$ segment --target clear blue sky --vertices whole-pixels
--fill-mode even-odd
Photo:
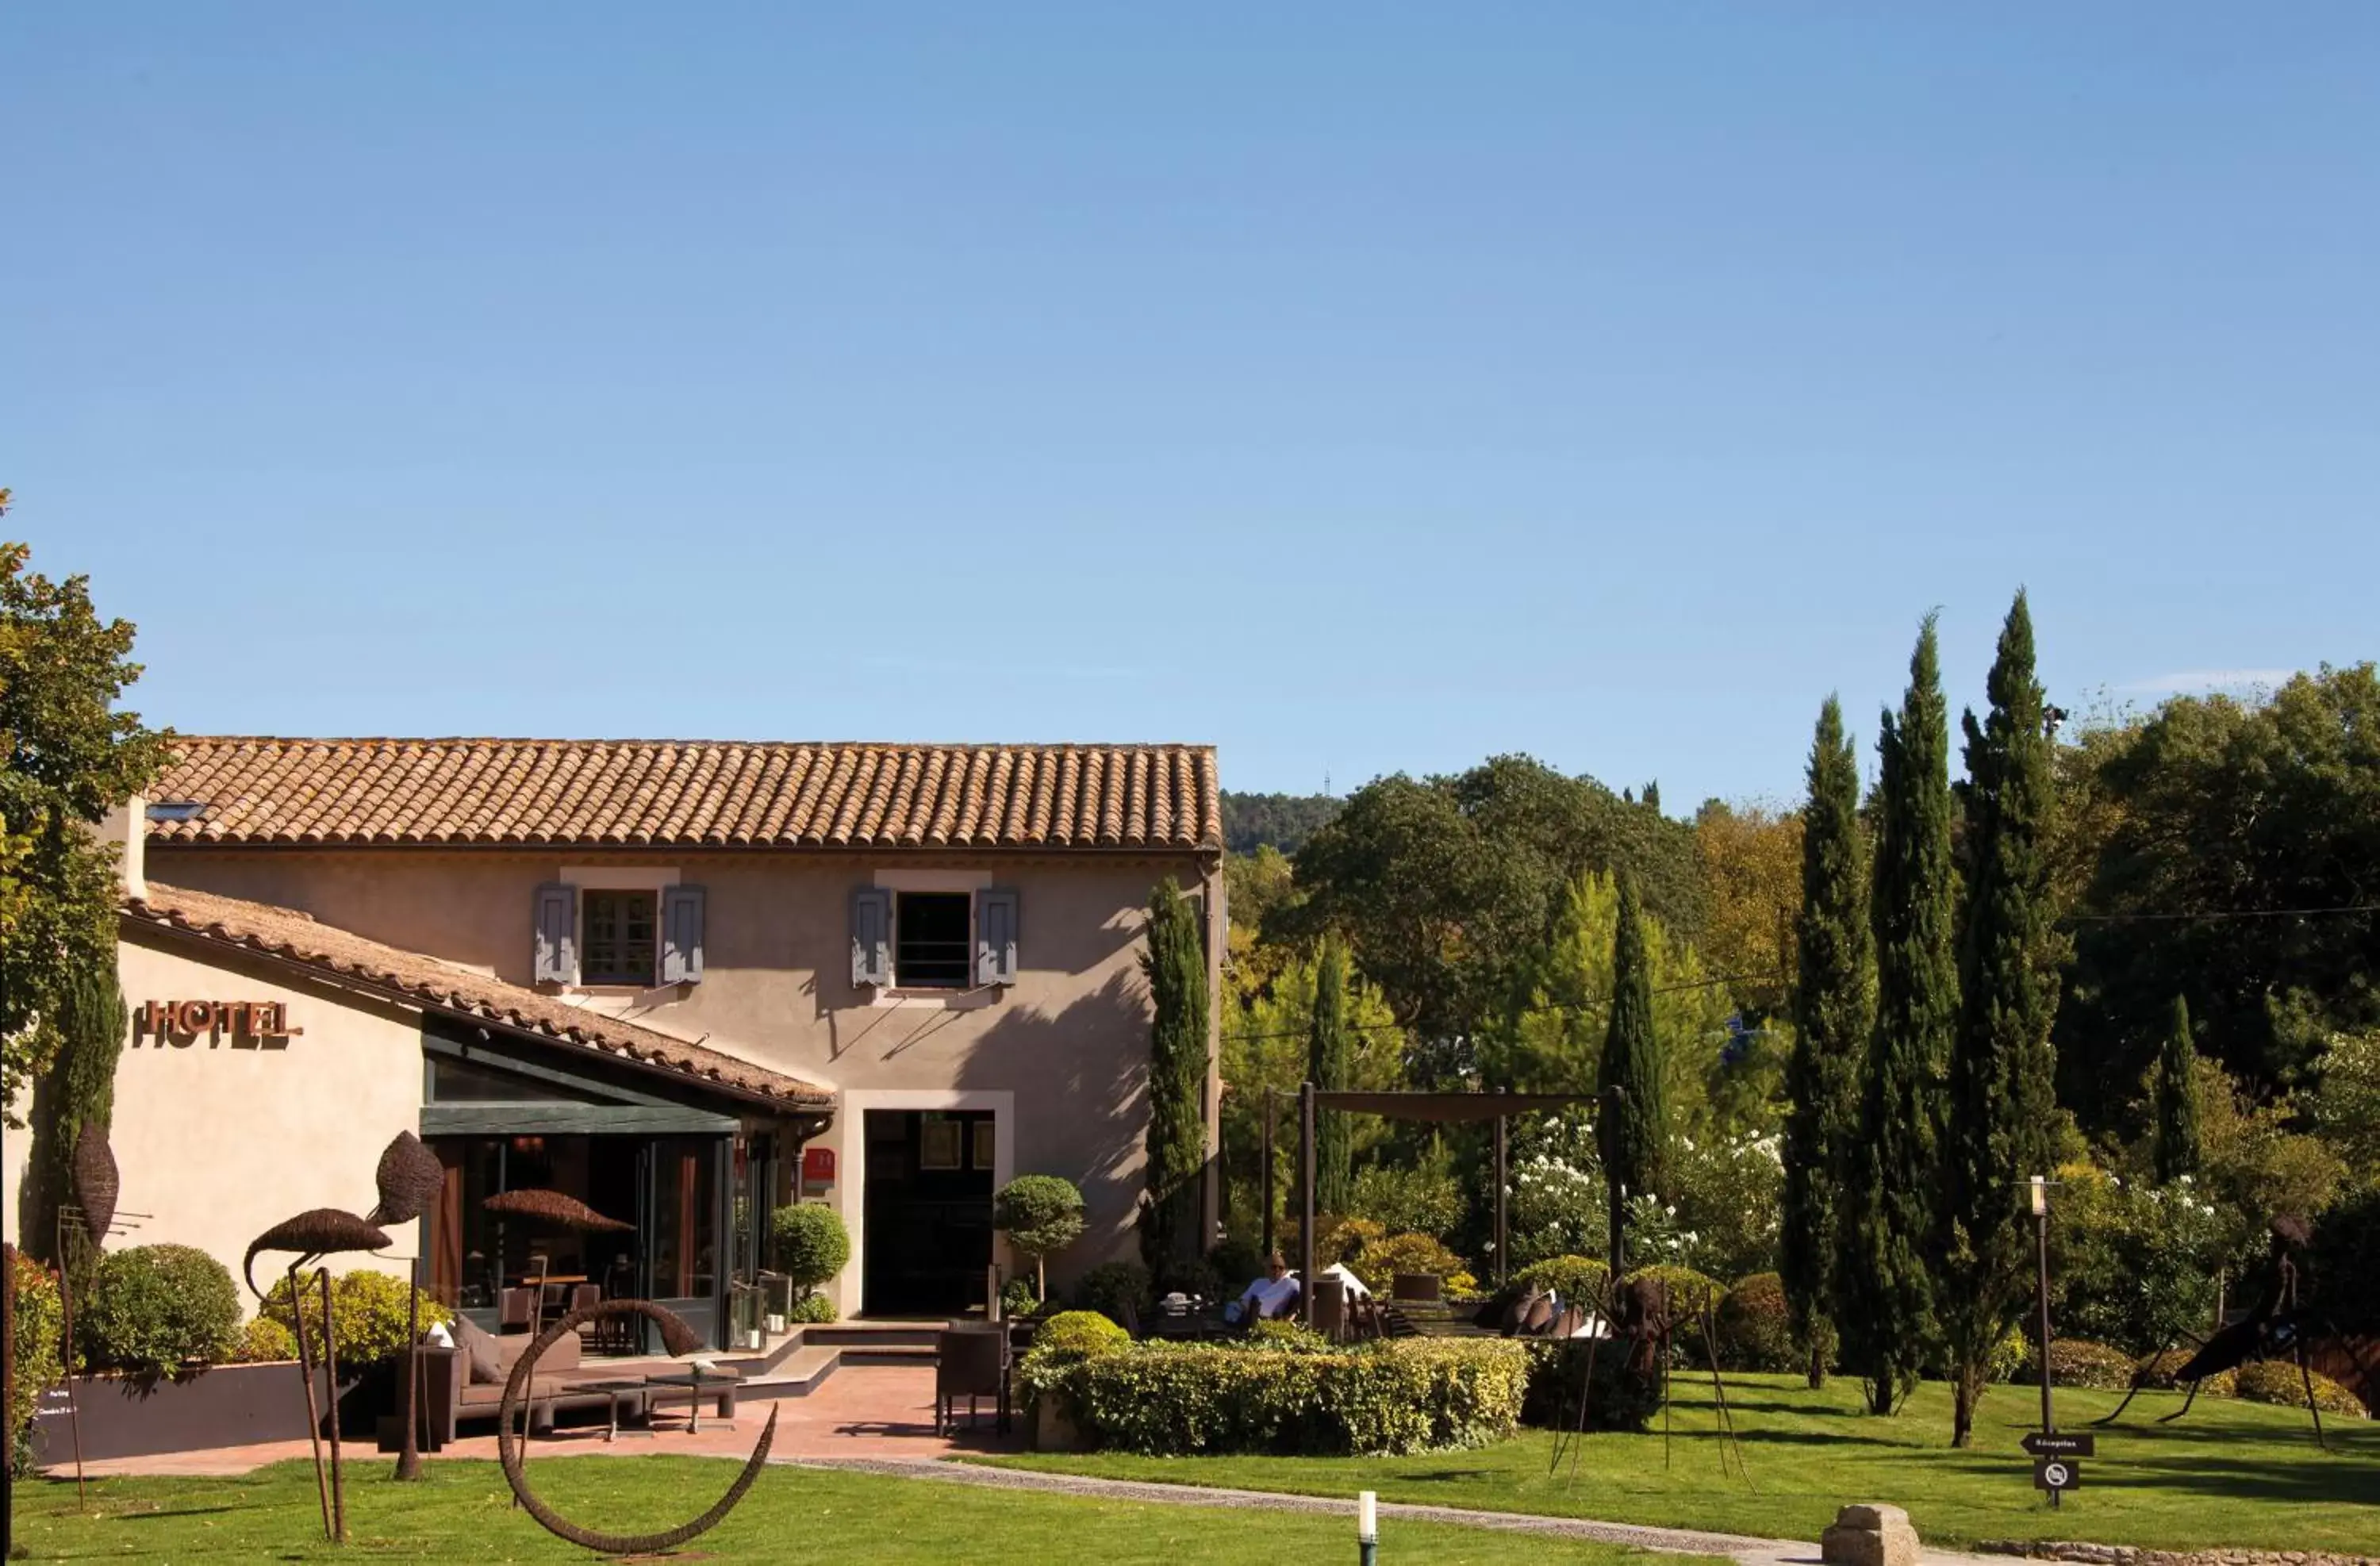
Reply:
[[[143,712],[188,731],[1214,741],[1231,787],[1303,791],[1523,749],[1618,784],[1658,777],[1668,801],[1793,792],[1818,700],[1840,688],[1866,746],[1925,609],[1940,605],[1953,703],[1973,700],[2010,592],[2030,584],[2053,695],[2072,704],[2371,655],[2380,527],[2380,6],[495,6],[416,3],[15,6],[0,20],[7,242],[0,258],[0,472],[42,569],[89,571],[103,608],[140,623]]]

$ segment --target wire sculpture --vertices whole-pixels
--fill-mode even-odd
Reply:
[[[382,1152],[375,1171],[379,1200],[368,1219],[376,1223],[402,1223],[417,1220],[443,1191],[446,1173],[439,1159],[411,1131],[400,1131]],[[418,1480],[421,1475],[419,1415],[422,1377],[419,1312],[420,1291],[420,1259],[418,1251],[408,1269],[407,1331],[399,1412],[402,1429],[400,1451],[394,1475],[399,1481]]]
[[[702,1345],[702,1336],[674,1312],[644,1299],[615,1299],[573,1309],[549,1326],[514,1365],[498,1414],[499,1461],[516,1500],[540,1524],[557,1536],[600,1553],[619,1556],[647,1555],[675,1548],[711,1528],[739,1503],[758,1478],[771,1448],[779,1410],[774,1404],[752,1454],[726,1493],[701,1515],[674,1528],[646,1535],[609,1535],[582,1527],[559,1515],[532,1491],[525,1473],[525,1439],[514,1433],[515,1414],[527,1417],[526,1404],[538,1360],[550,1346],[582,1325],[612,1317],[640,1317],[659,1326],[666,1351],[674,1356],[691,1354]]]
[[[1581,1383],[1576,1419],[1559,1421],[1548,1474],[1559,1472],[1565,1453],[1571,1458],[1571,1480],[1575,1483],[1584,1451],[1594,1392],[1596,1363],[1606,1340],[1627,1355],[1626,1373],[1648,1382],[1658,1378],[1662,1407],[1665,1468],[1670,1462],[1672,1341],[1678,1319],[1667,1284],[1656,1278],[1637,1278],[1614,1283],[1607,1278],[1598,1286],[1595,1305],[1602,1326],[1588,1336],[1587,1364]],[[1727,1400],[1716,1350],[1717,1328],[1713,1305],[1706,1298],[1698,1311],[1703,1342],[1712,1379],[1720,1436],[1719,1456],[1722,1477],[1728,1474],[1730,1447],[1737,1471],[1749,1483],[1749,1469]],[[1593,1328],[1596,1322],[1574,1316],[1574,1307],[1562,1317]]]
[[[265,1298],[253,1281],[253,1261],[261,1251],[300,1253],[286,1269],[292,1325],[298,1358],[325,1535],[336,1543],[346,1543],[341,1438],[336,1408],[337,1375],[329,1269],[317,1268],[314,1280],[320,1293],[323,1358],[327,1393],[333,1404],[330,1422],[330,1461],[326,1478],[322,1456],[322,1413],[317,1402],[300,1271],[331,1253],[382,1251],[393,1243],[385,1232],[358,1216],[332,1208],[314,1208],[276,1224],[252,1241],[244,1257],[243,1271],[251,1292]]]
[[[90,1234],[95,1239],[107,1233],[115,1218],[120,1188],[119,1171],[105,1131],[96,1121],[83,1124],[71,1155],[71,1173],[76,1199]]]
[[[2306,1339],[2320,1330],[2345,1347],[2366,1379],[2373,1376],[2353,1339],[2339,1330],[2325,1313],[2302,1304],[2298,1294],[2301,1266],[2298,1256],[2310,1238],[2302,1220],[2282,1216],[2271,1223],[2275,1273],[2270,1287],[2240,1319],[2223,1325],[2204,1339],[2183,1333],[2196,1347],[2188,1359],[2171,1374],[2173,1382],[2189,1384],[2182,1407],[2160,1417],[2158,1423],[2169,1423],[2188,1414],[2204,1380],[2250,1364],[2289,1357],[2297,1365],[2317,1447],[2329,1451],[2305,1350]],[[2129,1390],[2114,1411],[2093,1424],[2111,1425],[2158,1374],[2163,1360],[2179,1340],[2169,1339],[2163,1349],[2134,1372]]]

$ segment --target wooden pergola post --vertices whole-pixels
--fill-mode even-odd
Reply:
[[[1494,1222],[1495,1280],[1500,1290],[1508,1282],[1507,1222],[1508,1201],[1507,1187],[1509,1115],[1499,1114],[1494,1120],[1493,1154],[1495,1188]]]
[[[1260,1248],[1263,1255],[1269,1256],[1276,1247],[1276,1217],[1277,1198],[1275,1163],[1275,1128],[1277,1091],[1269,1086],[1264,1089],[1264,1108],[1262,1123],[1261,1174],[1262,1207]]]

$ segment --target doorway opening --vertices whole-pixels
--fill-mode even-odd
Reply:
[[[987,1274],[993,1254],[994,1114],[990,1111],[865,1111],[866,1175],[863,1196],[864,1258],[861,1310],[871,1315],[958,1315],[983,1306]]]

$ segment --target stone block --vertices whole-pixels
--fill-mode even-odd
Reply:
[[[1831,1566],[1920,1566],[1919,1540],[1903,1510],[1890,1505],[1863,1504],[1841,1508],[1835,1524],[1826,1529],[1821,1541],[1822,1559]]]

